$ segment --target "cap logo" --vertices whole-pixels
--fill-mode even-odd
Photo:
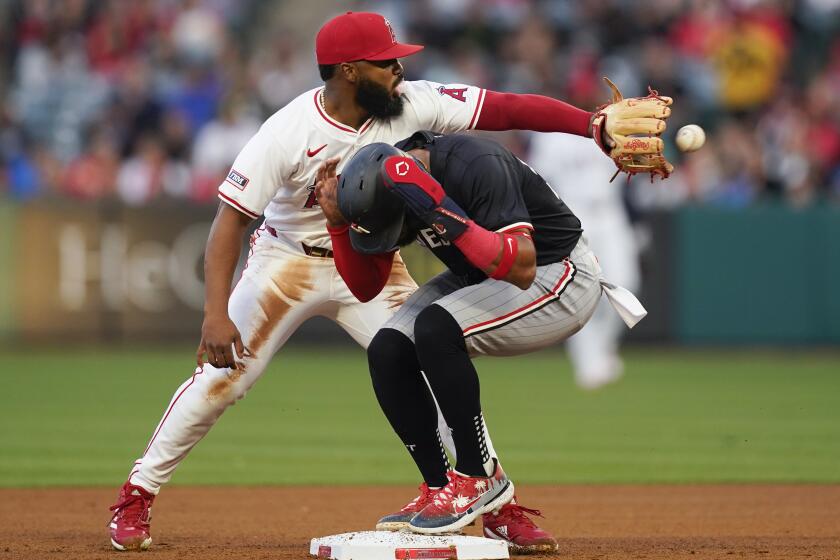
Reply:
[[[404,176],[408,173],[409,169],[409,164],[405,161],[399,161],[395,166],[395,172],[400,176]]]
[[[365,228],[353,222],[350,226],[352,230],[358,233],[365,234],[371,234],[371,232]]]
[[[392,43],[396,44],[396,42],[397,42],[395,33],[390,22],[387,18],[383,18],[384,22],[388,29],[391,37]]]

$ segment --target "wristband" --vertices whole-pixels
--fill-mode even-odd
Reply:
[[[332,235],[339,235],[343,234],[349,230],[349,225],[345,224],[340,226],[332,226],[327,224],[326,228],[328,232]]]
[[[518,241],[514,235],[502,234],[503,240],[503,247],[501,260],[493,273],[489,275],[490,278],[500,280],[504,279],[510,271],[514,264],[518,253]]]

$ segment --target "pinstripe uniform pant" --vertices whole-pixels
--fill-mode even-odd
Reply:
[[[601,268],[582,236],[567,260],[538,267],[535,279],[530,288],[523,290],[507,282],[489,279],[475,285],[468,285],[451,271],[441,273],[415,291],[383,327],[398,330],[414,341],[414,325],[417,315],[430,304],[437,304],[449,312],[461,327],[468,352],[473,356],[483,355],[508,356],[532,352],[564,340],[581,329],[593,314],[601,295]]]

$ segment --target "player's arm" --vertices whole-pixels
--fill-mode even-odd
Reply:
[[[475,227],[493,235],[503,243],[508,243],[507,239],[516,244],[516,248],[510,248],[514,251],[513,262],[509,271],[501,279],[515,285],[523,290],[529,288],[533,282],[536,274],[536,250],[531,235],[531,230],[526,228],[517,229],[501,233],[491,232],[475,224]],[[500,247],[497,255],[489,267],[481,269],[490,277],[496,277],[502,260],[507,257],[508,247]],[[460,245],[456,243],[460,250],[466,254],[461,246],[467,243],[467,238]],[[491,237],[481,235],[489,241]],[[477,243],[482,243],[476,239]]]
[[[349,237],[349,226],[339,211],[336,198],[337,179],[336,168],[339,158],[330,158],[317,171],[315,192],[316,199],[327,220],[327,229],[331,238],[336,268],[353,295],[362,302],[370,301],[380,293],[386,284],[390,275],[395,251],[380,255],[367,255],[356,252],[352,247]]]
[[[481,130],[491,131],[510,130],[528,130],[540,132],[561,132],[592,138],[592,123],[594,114],[571,105],[562,101],[541,95],[494,92],[487,90],[474,128]]]
[[[244,357],[247,350],[244,346],[240,333],[230,318],[228,312],[228,304],[234,272],[240,256],[242,241],[249,224],[254,220],[250,217],[222,201],[212,225],[205,252],[205,305],[200,344],[197,350],[197,364],[203,366],[205,353],[209,363],[215,367],[226,367],[237,368],[235,359]]]
[[[666,120],[671,114],[672,99],[649,88],[649,96],[624,99],[617,87],[609,79],[604,79],[613,92],[612,101],[600,107],[596,113],[587,112],[555,99],[539,95],[503,93],[487,91],[475,127],[481,130],[502,130],[519,129],[543,132],[563,132],[593,138],[598,146],[615,162],[619,170],[630,174],[647,173],[667,178],[673,170],[673,165],[663,156],[664,144],[660,137],[666,126]]]
[[[591,138],[593,113],[580,109],[562,101],[541,95],[498,92],[463,84],[442,84],[420,80],[413,82],[406,82],[404,88],[416,108],[418,120],[412,127],[416,130],[432,130],[445,133],[474,129],[490,131],[511,130],[529,130],[541,132],[563,132]]]
[[[485,272],[489,278],[506,281],[524,290],[531,286],[536,274],[536,252],[528,230],[524,228],[505,232],[489,231],[473,221],[457,203],[447,196],[440,184],[411,157],[392,156],[385,161],[384,168],[385,184],[404,200],[408,209],[434,230],[439,236],[453,244],[460,250],[471,264]]]

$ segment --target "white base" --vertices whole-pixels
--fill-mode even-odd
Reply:
[[[421,535],[408,532],[365,531],[347,533],[311,539],[310,555],[336,560],[431,560],[448,559],[467,560],[493,560],[509,558],[507,542],[480,537],[457,535]]]

